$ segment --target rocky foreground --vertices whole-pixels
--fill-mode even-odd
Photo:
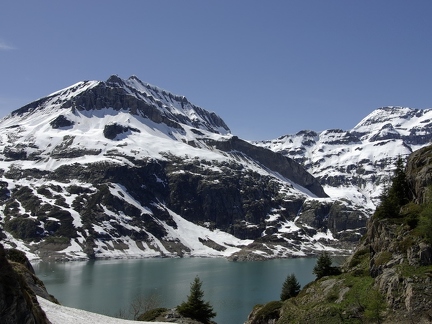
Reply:
[[[400,202],[392,197],[399,182],[393,180],[393,184],[382,203],[368,223],[366,233],[353,253],[344,264],[340,275],[326,276],[306,285],[297,296],[284,301],[272,301],[265,305],[257,305],[250,314],[247,324],[316,323],[432,323],[432,203],[430,199],[430,187],[432,180],[430,173],[432,169],[432,145],[412,154],[408,160],[405,175],[409,198],[400,208],[388,203],[389,201],[396,205]]]

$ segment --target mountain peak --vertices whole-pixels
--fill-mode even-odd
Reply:
[[[124,84],[124,80],[122,79],[117,75],[111,75],[106,81],[107,84],[121,85]]]
[[[73,111],[100,112],[105,109],[113,109],[118,112],[126,111],[133,115],[139,116],[158,124],[164,124],[171,128],[178,130],[189,127],[200,129],[213,133],[225,135],[229,134],[230,130],[221,117],[189,102],[185,96],[175,95],[167,91],[143,82],[134,75],[125,80],[116,75],[111,75],[105,82],[99,81],[83,81],[53,93],[46,97],[33,102],[11,113],[10,117],[24,117],[28,115],[49,109],[51,115],[56,110],[72,109]]]

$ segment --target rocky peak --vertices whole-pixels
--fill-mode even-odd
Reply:
[[[391,175],[394,163],[398,156],[405,157],[424,146],[432,141],[432,109],[415,109],[403,107],[382,107],[372,112],[350,130],[332,129],[317,133],[309,131],[301,131],[294,135],[286,135],[272,141],[256,142],[256,144],[281,153],[293,159],[304,166],[324,187],[331,197],[344,197],[356,205],[358,210],[363,210],[366,216],[371,216],[379,200],[379,195],[384,185]]]
[[[51,114],[56,110],[60,109],[64,110],[64,114],[80,112],[96,112],[105,109],[113,109],[117,111],[126,111],[134,115],[146,118],[158,124],[163,123],[170,127],[181,129],[181,124],[219,134],[229,134],[230,130],[221,117],[189,102],[186,97],[177,95],[143,82],[134,76],[125,80],[116,75],[111,75],[106,82],[98,81],[83,81],[31,103],[13,112],[6,118],[23,117],[32,114],[49,110]]]

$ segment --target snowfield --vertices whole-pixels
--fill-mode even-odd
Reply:
[[[68,307],[56,304],[49,301],[41,297],[37,297],[39,303],[41,307],[45,312],[49,320],[53,324],[90,324],[88,323],[97,324],[135,324],[139,323],[164,324],[161,322],[139,322],[131,320],[126,320],[107,316],[82,310]]]

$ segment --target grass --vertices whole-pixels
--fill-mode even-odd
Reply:
[[[280,301],[273,301],[266,304],[260,308],[257,312],[255,317],[260,323],[266,321],[279,318],[279,312],[282,306],[282,302]]]
[[[375,258],[375,265],[380,266],[380,265],[384,265],[389,262],[392,258],[392,253],[388,251],[381,251],[383,252],[379,252]]]
[[[382,296],[373,287],[374,279],[367,275],[357,276],[352,273],[345,273],[338,276],[329,276],[313,282],[307,285],[300,293],[298,297],[292,298],[285,302],[282,307],[282,316],[277,323],[342,323],[346,322],[351,323],[361,323],[365,320],[366,315],[372,318],[381,314],[382,309],[385,309],[385,304],[382,303]],[[360,255],[366,256],[366,254],[360,253]]]
[[[432,265],[422,266],[414,266],[410,265],[406,262],[405,262],[398,266],[399,273],[404,277],[417,277],[421,278],[432,277]]]

